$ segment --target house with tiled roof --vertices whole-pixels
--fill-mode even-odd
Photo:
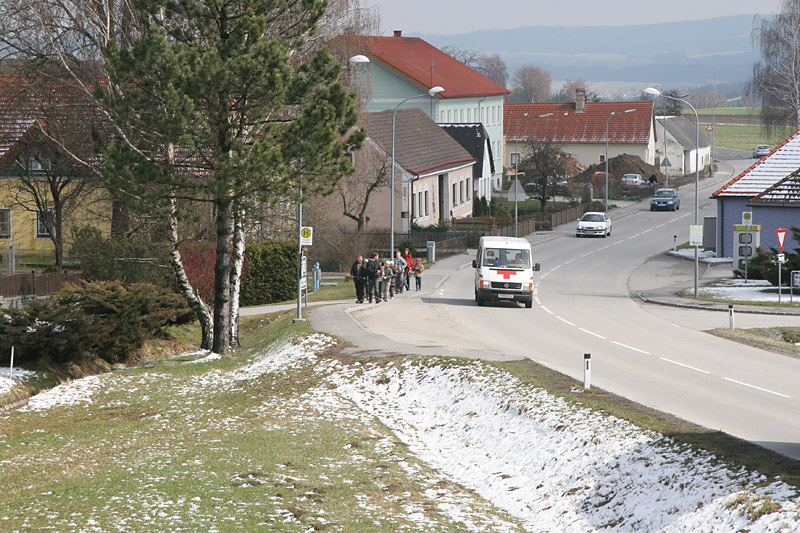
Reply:
[[[480,123],[476,124],[457,123],[455,124],[438,124],[441,128],[457,141],[475,160],[472,173],[472,178],[474,197],[486,198],[487,202],[491,201],[493,191],[492,180],[495,170],[491,147],[491,142],[485,129]]]
[[[506,103],[504,113],[505,165],[511,169],[527,143],[548,141],[557,145],[585,166],[605,161],[606,145],[606,133],[608,125],[608,157],[612,158],[622,154],[636,155],[649,164],[655,164],[656,146],[655,123],[653,117],[653,103],[647,101],[625,102],[586,102],[585,89],[577,89],[575,102],[533,103]]]
[[[740,246],[734,240],[734,225],[742,225],[742,212],[752,212],[752,224],[761,226],[760,245],[764,249],[779,248],[775,230],[800,226],[800,196],[798,189],[800,170],[800,131],[798,131],[765,156],[710,196],[717,201],[716,244],[718,257],[734,257],[734,246]],[[794,242],[790,232],[786,235],[785,249],[792,250],[800,246],[800,243]]]
[[[656,146],[656,152],[659,160],[658,165],[663,167],[663,162],[665,155],[670,165],[666,168],[671,176],[694,174],[697,161],[701,171],[710,165],[711,157],[711,143],[707,136],[703,134],[697,135],[698,131],[694,122],[683,116],[673,116],[669,117],[656,117],[656,132],[658,139]],[[699,148],[695,148],[699,143]]]
[[[421,108],[436,123],[481,123],[486,130],[491,143],[491,149],[495,171],[493,178],[495,188],[501,187],[503,159],[503,107],[505,97],[510,91],[421,39],[414,37],[403,37],[402,31],[395,31],[392,37],[372,36],[358,37],[356,41],[364,47],[363,54],[370,58],[370,63],[356,67],[365,70],[356,76],[356,84],[366,100],[366,109],[371,112],[413,107]],[[430,89],[438,86],[445,89],[431,98],[427,93]]]
[[[461,145],[417,107],[397,110],[394,132],[394,190],[392,191],[390,176],[392,153],[392,132],[393,110],[360,114],[360,125],[368,134],[364,146],[354,155],[355,173],[340,184],[347,191],[363,188],[363,184],[375,180],[376,172],[383,173],[383,181],[372,191],[365,213],[369,220],[368,229],[388,229],[392,226],[391,213],[391,200],[394,193],[394,227],[396,232],[409,232],[412,224],[423,226],[435,225],[456,218],[471,217],[473,195],[472,170],[475,160]],[[343,216],[339,224],[342,229],[356,231],[355,221]]]
[[[105,205],[110,218],[110,200],[102,185],[86,185],[99,182],[88,169],[88,165],[100,165],[101,158],[93,152],[91,128],[98,123],[91,119],[99,116],[92,109],[78,104],[64,83],[54,80],[36,84],[28,80],[11,76],[0,76],[0,253],[5,256],[7,250],[13,249],[15,254],[45,254],[55,251],[55,241],[66,245],[72,228],[92,222],[96,225],[102,225],[95,214]],[[82,151],[83,161],[77,161],[63,152],[63,145],[70,145]],[[55,238],[60,230],[62,239]]]

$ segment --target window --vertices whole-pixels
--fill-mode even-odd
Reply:
[[[516,165],[519,163],[520,159],[520,153],[517,153],[515,152],[510,154],[511,156],[511,163],[512,165]]]
[[[451,123],[451,110],[447,110],[447,123]]]
[[[11,209],[4,208],[0,210],[0,238],[4,238],[6,239],[11,237]]]
[[[452,205],[455,206],[457,205],[457,201],[458,199],[457,194],[458,184],[453,182],[452,187]]]
[[[460,111],[460,122],[464,123],[464,111],[462,108]]]
[[[467,178],[466,181],[466,200],[469,201],[471,197],[471,195],[470,178]]]
[[[440,122],[444,123],[445,121],[446,123],[446,114],[445,110],[441,110],[440,115]]]
[[[48,228],[48,223],[52,221],[53,216],[52,211],[35,211],[35,238],[48,238],[52,236]]]
[[[462,204],[465,202],[464,189],[464,181],[462,180],[460,181],[459,182],[459,203]]]
[[[472,123],[472,110],[471,108],[467,110],[467,121],[468,123]]]
[[[424,211],[423,206],[423,192],[419,190],[418,197],[418,202],[417,217],[419,217],[423,216]]]
[[[425,216],[429,216],[429,195],[428,190],[424,191],[424,212]]]

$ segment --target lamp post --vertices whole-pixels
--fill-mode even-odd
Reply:
[[[609,124],[612,117],[621,114],[625,114],[630,113],[636,111],[634,107],[633,109],[629,109],[619,112],[615,111],[611,112],[607,120],[606,129],[605,163],[605,172],[604,195],[604,212],[608,213],[608,157],[609,135]]]
[[[657,97],[662,97],[681,102],[691,108],[695,115],[696,121],[696,142],[695,153],[696,157],[695,187],[695,201],[694,224],[696,227],[699,223],[699,132],[699,118],[696,109],[687,101],[681,98],[665,95],[655,88],[646,88],[643,93]],[[695,246],[694,269],[694,297],[697,298],[698,294],[698,273],[699,267],[698,250],[698,246]]]
[[[437,94],[445,90],[440,86],[434,86],[425,93],[406,98],[397,104],[393,112],[392,125],[391,171],[390,213],[390,257],[394,256],[394,216],[395,194],[395,142],[396,116],[398,109],[406,102],[413,99],[428,96],[433,97]]]
[[[741,96],[721,101],[723,102],[718,102],[712,106],[712,121],[711,152],[711,156],[710,177],[714,178],[714,145],[715,123],[715,111],[718,105],[725,103],[736,101],[742,99]]]

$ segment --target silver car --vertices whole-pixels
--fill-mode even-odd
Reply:
[[[757,145],[753,150],[752,154],[753,158],[761,158],[769,154],[770,150],[769,145]]]
[[[611,235],[612,227],[612,223],[610,218],[607,213],[601,212],[587,212],[579,219],[576,231],[576,237],[589,236],[600,236],[605,237]]]

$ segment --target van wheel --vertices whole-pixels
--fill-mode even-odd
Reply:
[[[525,307],[529,309],[532,308],[533,301],[531,300],[525,302]]]
[[[482,297],[478,296],[476,296],[476,301],[478,306],[484,306],[485,302],[485,301]]]

